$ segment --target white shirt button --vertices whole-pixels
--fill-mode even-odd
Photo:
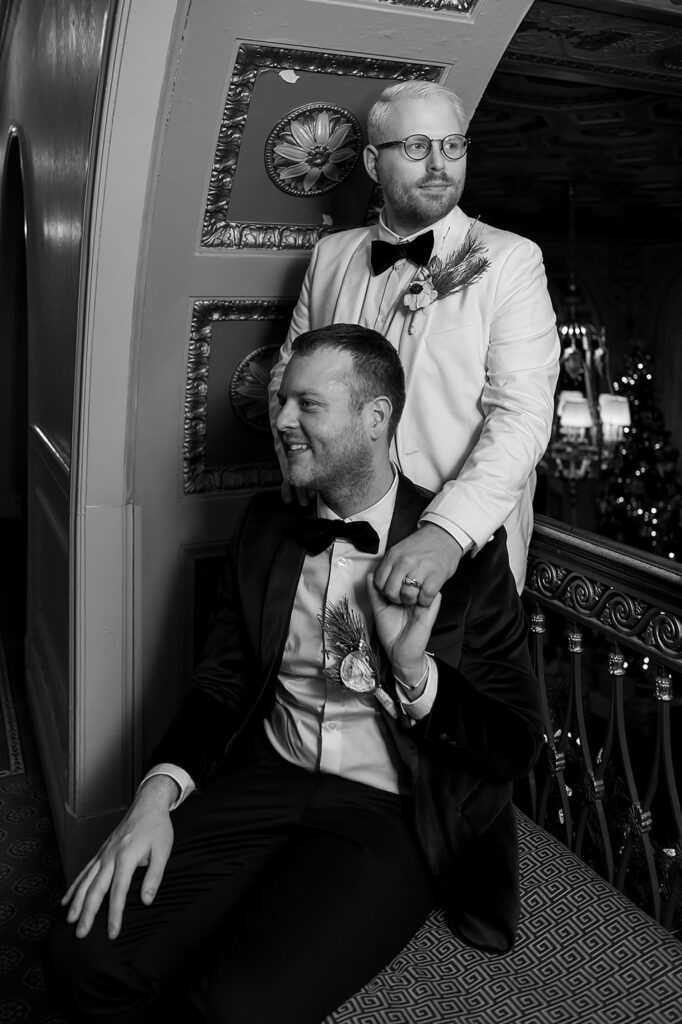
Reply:
[[[338,567],[344,567],[347,561],[344,557],[340,557],[337,559],[337,563],[336,563]]]

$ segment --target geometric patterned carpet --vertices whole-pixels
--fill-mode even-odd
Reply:
[[[519,813],[522,908],[519,935],[514,949],[503,957],[482,953],[462,944],[447,928],[440,911],[434,913],[400,955],[354,997],[327,1018],[324,1024],[682,1024],[682,944],[586,866],[558,841]],[[0,1024],[63,1024],[46,992],[41,963],[41,944],[58,910],[64,882],[30,721],[17,674],[13,672],[13,702],[0,647],[0,857]]]
[[[519,935],[513,951],[503,956],[482,953],[462,944],[446,927],[441,911],[435,911],[406,948],[365,988],[326,1019],[325,1024],[682,1024],[682,945],[559,843],[519,812],[522,907]],[[0,776],[0,1024],[64,1024],[46,992],[41,963],[41,944],[59,907],[64,882],[28,715],[20,693],[16,691],[22,770]]]
[[[0,764],[0,1024],[61,1024],[62,1018],[57,1015],[45,987],[41,959],[42,943],[56,914],[64,884],[61,864],[54,837],[49,807],[26,709],[19,686],[11,690],[0,643],[0,726],[10,757]]]
[[[325,1024],[557,1024],[682,1024],[682,944],[572,854],[559,841],[518,813],[521,857],[522,914],[517,942],[511,952],[502,956],[478,952],[460,942],[446,927],[441,912],[435,912],[401,954],[364,989],[325,1020]]]

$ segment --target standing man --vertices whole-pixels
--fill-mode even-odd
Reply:
[[[390,549],[376,573],[376,584],[391,601],[429,603],[457,568],[463,553],[477,554],[501,525],[506,527],[511,567],[520,593],[523,588],[531,532],[535,469],[549,442],[558,369],[559,346],[540,251],[532,241],[472,220],[458,206],[465,182],[468,120],[458,96],[438,84],[410,81],[388,87],[369,111],[364,159],[368,175],[382,187],[385,205],[377,224],[323,237],[314,250],[286,340],[270,383],[272,421],[276,421],[278,387],[296,335],[335,322],[357,323],[382,332],[399,352],[407,378],[407,402],[391,453],[402,471],[417,483],[436,493],[412,535]],[[418,576],[424,583],[418,595],[402,581]]]
[[[512,944],[519,913],[517,845],[510,781],[527,773],[543,741],[537,682],[530,666],[524,617],[509,569],[503,530],[485,546],[475,563],[465,557],[456,580],[427,607],[386,602],[372,586],[372,572],[386,549],[411,533],[429,498],[395,470],[388,447],[404,401],[404,376],[394,347],[374,331],[341,323],[298,338],[280,385],[278,427],[291,483],[317,493],[316,502],[303,509],[267,492],[257,495],[231,541],[207,657],[195,670],[192,687],[160,745],[127,815],[69,888],[67,919],[52,932],[48,962],[50,985],[73,1024],[137,1024],[176,1020],[217,1024],[317,1024],[379,971],[417,931],[435,901],[445,905],[451,927],[473,945],[502,953]]]

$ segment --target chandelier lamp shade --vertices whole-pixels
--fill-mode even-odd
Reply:
[[[605,329],[578,318],[579,297],[575,271],[575,242],[574,187],[569,182],[568,199],[569,225],[569,280],[565,308],[566,316],[559,321],[558,330],[561,347],[562,388],[557,398],[552,438],[545,463],[549,472],[567,482],[572,521],[574,525],[578,483],[588,477],[598,477],[612,466],[618,447],[624,443],[630,423],[630,412],[627,398],[614,394]]]

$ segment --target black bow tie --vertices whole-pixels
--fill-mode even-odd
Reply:
[[[434,243],[434,235],[431,229],[408,242],[395,244],[379,239],[371,242],[371,262],[373,274],[378,275],[393,265],[400,259],[407,259],[420,266],[426,265],[430,259]]]
[[[317,555],[339,537],[343,537],[351,542],[357,550],[369,553],[377,553],[379,546],[379,538],[373,527],[366,521],[345,522],[340,519],[309,518],[296,520],[290,524],[290,534],[303,545],[310,554]]]

